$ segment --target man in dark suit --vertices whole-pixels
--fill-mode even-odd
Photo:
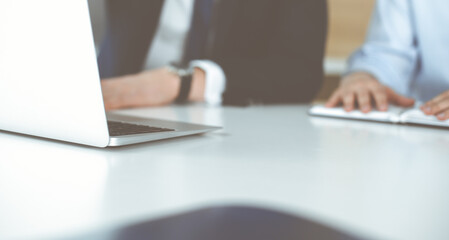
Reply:
[[[326,0],[107,0],[108,27],[105,39],[99,57],[99,64],[106,109],[112,109],[130,107],[155,106],[177,102],[186,102],[205,101],[212,104],[246,105],[252,103],[290,103],[310,101],[320,88],[323,76],[322,64],[325,45],[327,23]],[[165,67],[176,61],[178,66]]]

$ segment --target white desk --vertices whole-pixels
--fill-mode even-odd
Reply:
[[[307,117],[307,106],[291,106],[209,109],[193,106],[187,107],[130,110],[123,113],[140,116],[155,117],[224,126],[224,130],[210,134],[114,149],[96,149],[4,133],[0,133],[0,239],[44,237],[72,233],[155,218],[182,211],[220,204],[243,204],[267,207],[294,213],[334,226],[375,238],[404,239],[449,239],[449,131],[425,128]]]

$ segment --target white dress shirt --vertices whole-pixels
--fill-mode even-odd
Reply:
[[[349,72],[366,71],[377,77],[382,83],[391,87],[399,93],[412,97],[419,101],[425,102],[445,91],[449,90],[449,28],[447,24],[449,24],[449,0],[378,0],[369,31],[366,42],[351,58],[349,64]]]
[[[147,57],[145,68],[148,70],[159,68],[166,66],[173,62],[180,62],[183,56],[185,46],[191,26],[191,20],[194,9],[194,0],[165,0],[161,14],[158,27]],[[208,60],[198,60],[191,61],[190,66],[197,67],[205,71],[206,75],[205,100],[209,105],[219,105],[222,101],[222,94],[225,89],[226,77],[221,67],[212,61]]]

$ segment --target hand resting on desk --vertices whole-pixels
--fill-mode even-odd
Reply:
[[[363,113],[367,113],[373,110],[373,106],[375,105],[379,111],[388,111],[388,104],[391,103],[401,107],[410,107],[414,105],[414,100],[398,94],[390,88],[381,84],[375,77],[367,73],[359,72],[350,74],[343,78],[337,90],[332,95],[326,103],[326,107],[332,108],[342,104],[346,112],[350,112],[356,109],[357,104],[359,108]]]
[[[384,112],[388,110],[390,103],[405,108],[414,106],[415,100],[398,94],[392,89],[383,85],[373,76],[367,73],[361,72],[355,72],[343,78],[337,90],[332,95],[326,103],[326,107],[331,108],[337,107],[341,104],[346,112],[350,112],[359,108],[362,113],[368,113],[372,111],[374,105],[378,111]],[[435,116],[438,120],[443,121],[449,120],[449,91],[446,91],[420,107],[420,110],[425,114],[429,116]]]

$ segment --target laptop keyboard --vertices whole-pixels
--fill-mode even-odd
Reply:
[[[113,121],[108,121],[108,125],[109,131],[110,136],[118,136],[133,135],[140,134],[153,133],[166,132],[175,131],[172,129],[170,129],[154,127],[143,125],[134,124],[121,122]]]

